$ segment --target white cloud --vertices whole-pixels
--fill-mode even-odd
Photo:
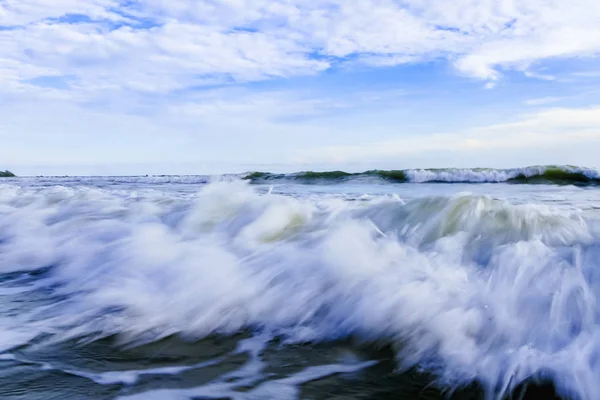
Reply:
[[[0,32],[0,50],[11,63],[46,71],[42,75],[73,76],[77,78],[76,89],[90,91],[104,89],[108,87],[129,91],[165,93],[207,83],[221,82],[229,76],[237,81],[261,80],[270,77],[282,77],[312,73],[327,68],[329,63],[305,58],[298,44],[286,39],[275,40],[267,34],[241,32],[221,33],[202,26],[179,23],[171,23],[148,30],[137,30],[127,27],[103,32],[96,24],[55,24],[41,23],[22,30]],[[32,76],[25,71],[19,76],[4,76],[0,79],[11,81],[27,79]]]
[[[572,74],[575,76],[587,78],[600,78],[600,70],[598,71],[586,71],[576,72]]]
[[[24,25],[50,18],[58,18],[70,14],[85,15],[93,19],[100,19],[119,20],[123,19],[120,15],[111,11],[111,9],[119,7],[119,1],[115,0],[54,0],[50,1],[44,0],[4,0],[0,6],[0,25],[9,26],[15,26]]]
[[[600,52],[600,3],[596,0],[493,0],[310,0],[0,0],[0,138],[0,159],[21,165],[39,160],[51,163],[64,156],[75,162],[98,162],[109,155],[116,160],[144,162],[171,157],[170,161],[233,157],[286,162],[298,148],[297,160],[359,160],[366,154],[372,159],[443,150],[465,152],[557,145],[576,138],[589,148],[597,144],[596,110],[555,109],[547,113],[525,116],[516,124],[418,137],[403,134],[402,139],[355,145],[368,134],[381,138],[391,137],[394,124],[407,127],[397,98],[407,95],[392,83],[388,91],[359,87],[348,99],[342,94],[324,95],[328,88],[302,91],[298,84],[280,90],[243,88],[246,83],[320,74],[335,67],[373,69],[445,59],[455,73],[482,80],[477,87],[502,89],[486,93],[489,99],[503,90],[502,78],[509,70],[537,79],[551,79],[554,71],[544,67],[544,61],[573,57],[596,57]],[[444,106],[418,94],[413,98],[434,115],[445,113]],[[120,150],[141,147],[138,153],[116,150],[99,139],[107,133]],[[577,73],[561,65],[561,73],[593,77],[595,65],[585,65],[590,71]],[[531,95],[527,105],[544,105],[558,100]],[[354,111],[378,109],[361,121]],[[62,149],[60,138],[85,151]],[[345,110],[347,118],[318,121]],[[379,113],[382,109],[389,111],[386,121]],[[253,145],[243,145],[251,135]],[[36,146],[25,146],[23,137]],[[34,109],[37,119],[29,121]]]
[[[375,104],[405,95],[401,92],[379,93],[377,98],[370,93],[357,94],[351,99],[315,96],[299,91],[274,91],[258,93],[239,88],[203,90],[160,104],[136,102],[136,113],[119,113],[105,107],[79,107],[66,99],[54,98],[40,109],[39,102],[24,99],[6,104],[0,110],[0,160],[5,168],[13,168],[18,171],[25,167],[35,165],[53,166],[69,164],[85,165],[102,163],[117,164],[161,163],[210,162],[247,163],[283,161],[297,148],[307,142],[314,142],[328,131],[328,125],[310,122],[341,110],[352,110],[366,103]]]
[[[513,122],[437,133],[430,127],[426,131],[412,132],[411,120],[401,116],[398,111],[413,101],[415,93],[396,90],[377,92],[357,91],[343,95],[312,95],[310,90],[256,92],[246,89],[232,87],[189,93],[186,97],[172,99],[168,104],[137,103],[137,115],[116,113],[103,107],[81,108],[65,99],[54,99],[41,108],[37,102],[24,100],[8,104],[0,110],[0,158],[5,166],[21,174],[133,173],[171,173],[234,172],[253,168],[239,166],[266,163],[287,164],[286,170],[321,168],[383,168],[469,166],[486,166],[510,167],[539,163],[567,163],[594,166],[600,146],[600,106],[587,108],[552,108],[517,117]],[[377,111],[383,109],[396,110],[397,117],[385,120]],[[528,153],[520,158],[514,155],[519,152]]]
[[[511,68],[528,71],[529,65],[549,58],[597,55],[600,50],[600,2],[593,0],[576,0],[569,2],[557,0],[496,1],[460,0],[453,2],[442,0],[365,0],[361,1],[319,0],[308,2],[297,0],[233,0],[221,1],[171,0],[149,0],[120,3],[116,0],[56,0],[10,0],[0,3],[0,25],[12,27],[0,31],[0,68],[11,71],[0,76],[0,83],[14,88],[31,77],[51,75],[72,77],[71,92],[84,91],[88,96],[97,95],[107,89],[141,92],[165,93],[195,86],[233,81],[242,82],[319,73],[332,65],[347,62],[346,56],[372,66],[387,66],[438,58],[448,58],[463,74],[492,81],[500,78],[502,69]],[[73,20],[73,14],[89,18]]]
[[[526,150],[532,155],[541,150],[553,150],[556,156],[563,157],[565,146],[575,145],[582,152],[572,154],[572,159],[581,162],[591,162],[589,155],[582,156],[583,151],[600,148],[600,106],[585,108],[554,108],[523,116],[515,122],[492,125],[475,128],[460,132],[435,134],[403,137],[397,140],[323,147],[303,150],[296,154],[293,162],[304,163],[321,163],[325,162],[346,163],[359,161],[368,162],[380,162],[384,160],[401,160],[407,156],[417,156],[432,152],[440,154],[459,153],[466,159],[474,159],[473,155],[478,152],[487,151],[495,155],[495,159],[509,160],[512,151]]]
[[[525,101],[524,104],[532,106],[544,105],[547,104],[559,102],[567,98],[568,97],[562,97],[549,96],[545,97],[537,98],[530,99]]]

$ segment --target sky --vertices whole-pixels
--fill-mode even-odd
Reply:
[[[376,168],[479,167],[504,168],[557,163],[600,168],[600,0],[126,0],[0,0],[0,169],[7,168],[20,175],[205,174],[256,170],[283,171],[338,169],[356,171]]]

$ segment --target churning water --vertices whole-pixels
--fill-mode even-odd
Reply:
[[[10,399],[208,399],[445,398],[498,399],[523,392],[524,383],[545,382],[563,398],[600,399],[600,190],[587,170],[585,185],[486,183],[398,183],[377,175],[315,177],[309,184],[296,176],[255,175],[244,181],[238,177],[38,178],[7,179],[0,182],[0,397]]]

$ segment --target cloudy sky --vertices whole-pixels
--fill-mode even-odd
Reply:
[[[600,168],[600,1],[592,0],[45,0],[0,0],[0,166],[22,174],[104,174],[213,173],[250,170],[347,169],[434,167],[509,167],[539,164],[573,164]]]

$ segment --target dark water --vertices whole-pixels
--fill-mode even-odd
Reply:
[[[375,364],[355,372],[333,373],[305,383],[298,387],[297,396],[302,399],[448,399],[463,400],[484,398],[484,393],[477,384],[453,389],[437,385],[434,376],[415,370],[398,372],[394,352],[389,348],[364,347],[350,341],[314,345],[283,345],[277,342],[270,343],[259,355],[263,369],[249,382],[244,381],[244,368],[258,362],[250,353],[234,353],[238,343],[243,337],[212,337],[196,342],[185,342],[173,337],[147,345],[128,349],[121,348],[115,337],[84,345],[73,341],[37,349],[32,345],[14,351],[15,360],[0,360],[1,398],[14,399],[110,399],[142,394],[142,398],[188,398],[192,399],[239,398],[285,398],[288,394],[284,389],[279,397],[277,391],[256,394],[252,392],[266,383],[284,380],[312,367],[334,365],[342,361],[375,360]],[[515,390],[510,398],[557,398],[551,382],[530,382]],[[193,395],[194,388],[207,384],[227,375],[226,381],[235,392],[235,396]],[[106,381],[101,383],[94,382],[94,378],[78,376],[83,371],[96,375],[97,381],[104,372]],[[221,360],[213,365],[198,366],[216,359]],[[242,381],[239,387],[235,379]]]

